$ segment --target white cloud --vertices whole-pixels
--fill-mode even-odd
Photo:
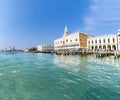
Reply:
[[[92,34],[94,33],[94,35],[98,34],[97,35],[108,33],[115,33],[118,29],[119,27],[120,29],[120,5],[119,7],[120,3],[120,0],[92,0],[92,4],[89,9],[87,16],[84,19],[85,27],[84,31],[85,31]]]

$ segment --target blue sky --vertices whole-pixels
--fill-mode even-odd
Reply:
[[[112,33],[116,33],[116,32],[120,27],[120,10],[119,12],[120,6],[120,1],[118,0],[0,0],[0,49],[5,48],[6,48],[13,45],[17,48],[22,49],[39,45],[40,44],[52,44],[54,40],[55,39],[61,37],[63,34],[64,28],[66,24],[70,33],[78,31],[88,33],[91,35],[98,35]]]

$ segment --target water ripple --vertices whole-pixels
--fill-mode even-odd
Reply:
[[[74,56],[59,56],[55,55],[38,53],[39,54],[27,53],[24,53],[20,54],[11,55],[7,54],[1,54],[0,57],[0,61],[3,63],[0,63],[0,100],[119,100],[120,94],[120,64],[119,59],[113,59],[113,57],[106,57],[102,59],[96,59],[95,56],[87,56],[85,57],[76,55]]]

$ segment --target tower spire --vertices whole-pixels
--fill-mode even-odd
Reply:
[[[68,29],[66,25],[65,28],[64,32],[68,32]]]
[[[63,37],[67,36],[68,34],[68,29],[66,24],[64,31],[64,33]]]

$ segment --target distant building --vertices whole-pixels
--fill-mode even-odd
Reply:
[[[69,35],[68,30],[66,25],[65,28],[64,32],[63,37],[59,38],[55,40],[54,41],[54,46],[55,50],[66,49],[76,49],[83,48],[87,48],[87,41],[88,35],[84,33],[80,32],[76,32],[72,34],[70,34]]]
[[[12,47],[6,48],[5,47],[4,52],[11,52],[16,51],[15,47],[13,45]]]
[[[52,45],[40,45],[37,47],[37,51],[40,52],[53,52],[54,50],[54,46]]]
[[[37,48],[35,47],[31,47],[33,48],[27,48],[23,51],[26,52],[37,52]]]
[[[103,50],[108,50],[106,51],[110,50],[108,51],[115,50],[120,50],[120,30],[118,30],[117,34],[109,34],[101,36],[91,37],[87,39],[87,45],[88,49],[94,51],[102,49]]]
[[[29,49],[27,48],[23,51],[25,52],[29,52]]]

